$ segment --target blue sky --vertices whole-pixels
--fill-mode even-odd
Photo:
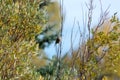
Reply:
[[[62,42],[63,40],[63,52],[62,52],[63,54],[67,52],[68,50],[69,52],[70,46],[70,39],[71,29],[73,25],[74,19],[76,19],[76,21],[79,21],[81,27],[82,25],[82,20],[83,18],[82,11],[86,12],[87,10],[85,3],[87,3],[90,1],[88,0],[62,0],[64,1],[64,5],[65,19],[64,26],[63,37]],[[120,0],[101,0],[103,6],[103,10],[106,10],[110,4],[110,7],[108,11],[109,11],[109,13],[108,17],[112,16],[115,12],[118,12],[117,16],[118,15],[120,18],[119,14],[120,16]],[[100,5],[99,0],[94,0],[94,4],[95,8],[93,12],[93,19],[92,26],[95,26],[97,23],[99,19],[100,11]],[[56,53],[55,50],[54,42],[53,44],[45,49],[46,54],[50,57],[51,57]],[[74,47],[77,47],[78,46],[77,37],[75,43]],[[78,30],[76,26],[74,29],[74,33],[75,32]]]

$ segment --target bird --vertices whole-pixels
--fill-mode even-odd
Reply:
[[[45,0],[46,1],[41,2],[39,5],[39,7],[40,9],[45,6],[48,5],[49,2]]]
[[[61,42],[61,38],[59,37],[57,37],[55,43],[55,44],[59,44]]]

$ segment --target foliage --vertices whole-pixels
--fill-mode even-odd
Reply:
[[[120,65],[119,67],[120,61],[120,22],[116,15],[116,12],[110,19],[106,19],[107,13],[108,15],[107,9],[105,12],[101,11],[102,12],[101,15],[100,20],[95,28],[92,28],[91,26],[93,10],[93,0],[90,0],[90,2],[88,6],[87,4],[88,12],[88,19],[86,22],[82,21],[87,24],[83,24],[88,28],[88,32],[85,28],[84,30],[86,30],[86,33],[83,32],[83,33],[80,32],[79,48],[75,51],[73,51],[73,47],[71,47],[71,53],[70,51],[71,56],[66,55],[62,56],[64,57],[58,56],[51,59],[53,60],[49,59],[48,65],[42,67],[37,70],[42,76],[46,80],[52,79],[63,80],[71,80],[75,79],[82,80],[95,80],[110,79],[108,78],[115,79],[113,78],[119,79],[120,73]],[[50,42],[47,40],[51,39],[49,37],[48,39],[44,36],[43,35],[45,42]],[[74,42],[71,41],[71,46],[73,46]],[[52,29],[53,28],[48,28],[48,31]],[[58,46],[61,47],[61,45],[59,42]],[[88,35],[86,40],[86,34]],[[59,54],[59,52],[55,54]],[[43,31],[47,32],[46,30]],[[60,50],[62,49],[60,48],[59,48]],[[101,9],[102,11],[102,8]],[[42,45],[42,42],[41,43]]]
[[[39,5],[40,1],[38,0],[0,0],[0,79],[3,80],[13,80],[17,79],[22,80],[37,80],[37,74],[34,70],[34,67],[32,63],[31,63],[33,55],[34,56],[35,56],[38,50],[38,46],[35,41],[35,36],[41,32],[42,25],[46,23],[45,17],[43,12],[45,11],[43,10],[38,10]]]
[[[93,79],[98,80],[101,78],[101,80],[104,76],[111,77],[108,75],[114,76],[115,78],[115,76],[119,78],[120,74],[119,75],[120,67],[119,65],[120,61],[120,29],[120,22],[118,18],[114,15],[115,16],[106,21],[105,22],[105,23],[100,26],[96,32],[93,31],[92,38],[87,40],[82,46],[80,46],[78,50],[74,51],[71,59],[73,60],[71,61],[73,69],[76,69],[77,71],[78,78],[81,79],[85,80],[85,79],[89,80]],[[94,30],[96,29],[91,29]]]
[[[75,79],[84,80],[99,80],[104,78],[106,79],[110,77],[111,76],[112,78],[117,77],[119,80],[120,72],[120,38],[120,22],[116,15],[117,13],[114,14],[110,19],[106,20],[105,15],[106,17],[107,11],[105,11],[104,16],[103,14],[100,20],[100,21],[96,27],[92,29],[91,26],[92,19],[93,5],[93,0],[90,0],[90,4],[88,6],[87,4],[88,10],[88,23],[84,24],[88,29],[85,34],[81,34],[79,48],[75,51],[73,51],[73,47],[74,41],[71,45],[71,55],[66,54],[62,56],[60,55],[61,53],[62,46],[61,42],[55,45],[57,50],[58,47],[58,49],[57,56],[55,56],[51,59],[44,57],[46,56],[41,53],[39,48],[40,48],[43,49],[55,40],[56,36],[58,36],[60,24],[60,16],[59,7],[57,3],[44,0],[1,0],[0,3],[0,12],[1,10],[0,17],[0,80],[39,80],[37,79],[44,80],[55,80],[53,79],[60,80],[71,80]],[[88,36],[87,39],[85,38],[87,33]],[[39,42],[39,47],[36,43],[36,40],[38,44]],[[37,56],[39,53],[39,57]]]
[[[116,13],[109,19],[106,20],[106,17],[108,13],[107,10],[105,12],[101,11],[100,19],[100,20],[95,28],[93,28],[91,27],[93,10],[93,0],[90,0],[90,2],[87,6],[88,10],[88,17],[86,22],[83,21],[85,27],[87,27],[88,31],[85,28],[83,33],[80,32],[79,48],[75,51],[73,51],[73,49],[74,41],[72,44],[72,37],[71,40],[71,53],[70,51],[71,56],[62,56],[64,57],[59,56],[55,57],[51,60],[49,59],[50,60],[49,64],[37,70],[44,78],[46,80],[50,79],[65,80],[71,80],[75,79],[84,80],[100,80],[104,78],[108,78],[109,80],[110,75],[113,79],[115,77],[119,78],[120,74],[119,75],[120,68],[119,68],[120,66],[118,65],[120,61],[120,54],[119,56],[120,50],[120,22],[116,15]],[[46,35],[44,34],[43,35],[44,42],[46,42],[50,43],[51,42],[47,41],[51,39],[44,36]],[[53,29],[51,28],[53,27],[49,28],[48,27],[48,31]],[[59,43],[58,46],[61,47],[61,43]],[[55,53],[59,55],[59,51]],[[44,32],[47,32],[47,29],[45,29]],[[88,35],[86,40],[86,34],[87,34]],[[60,51],[63,48],[59,48]],[[102,10],[102,4],[101,6],[101,10]],[[42,41],[40,41],[41,43],[39,44],[42,44]],[[85,29],[86,31],[86,33],[85,34]],[[43,47],[44,48],[45,44]]]
[[[53,58],[51,59],[47,58],[47,60],[50,62],[45,66],[43,67],[38,69],[37,72],[38,72],[43,76],[45,80],[49,80],[50,79],[51,80],[58,79],[58,75],[59,75],[60,79],[64,80],[68,80],[69,78],[70,77],[74,75],[75,73],[76,75],[75,71],[72,75],[70,73],[71,69],[68,62],[68,64],[66,64],[66,60],[69,59],[66,57],[69,57],[68,54],[65,54],[61,59],[60,63],[55,55],[54,57],[53,55]],[[58,74],[58,69],[59,67],[58,66],[60,65],[60,74]]]

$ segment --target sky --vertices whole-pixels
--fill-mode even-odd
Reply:
[[[74,19],[77,23],[78,21],[81,27],[84,25],[82,25],[83,21],[83,17],[87,17],[82,14],[83,12],[86,13],[87,11],[86,3],[89,3],[89,0],[63,0],[64,6],[64,10],[63,10],[65,14],[65,19],[64,24],[63,28],[64,26],[63,33],[63,40],[62,38],[63,44],[62,53],[63,55],[70,50],[70,40],[71,30],[73,26],[74,22]],[[108,12],[109,11],[108,17],[111,17],[116,11],[118,16],[120,19],[120,0],[101,0],[103,9],[104,12],[109,6]],[[100,4],[99,0],[94,0],[93,4],[94,2],[93,18],[92,26],[98,25],[97,24],[99,20],[100,12]],[[45,48],[46,55],[47,55],[51,58],[52,56],[56,54],[54,43],[49,46],[50,47]],[[78,41],[76,37],[76,41],[75,39],[74,44],[75,42],[74,47],[77,48],[78,46]],[[75,35],[78,29],[76,26],[76,24],[74,28],[74,32],[73,34]],[[75,37],[77,36],[72,36]]]

